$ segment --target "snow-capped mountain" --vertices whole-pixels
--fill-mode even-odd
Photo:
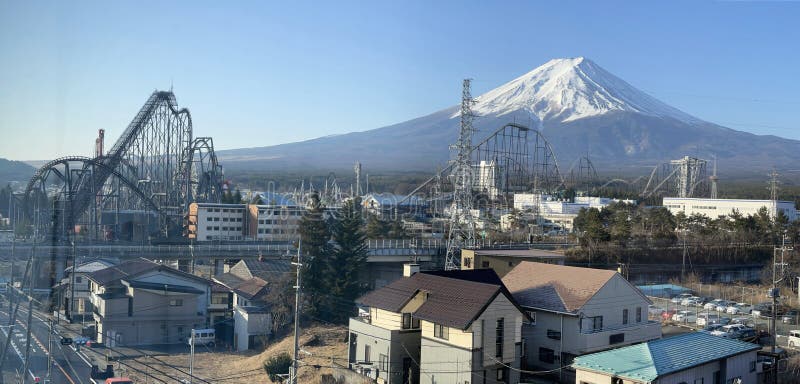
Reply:
[[[564,169],[577,158],[588,155],[597,168],[616,171],[629,167],[652,166],[664,161],[690,155],[708,158],[715,154],[722,171],[728,164],[737,171],[758,171],[773,168],[791,167],[800,160],[800,142],[773,136],[761,136],[734,130],[701,120],[666,104],[639,90],[588,59],[580,57],[553,60],[509,82],[476,97],[473,111],[481,117],[473,122],[478,131],[474,138],[476,142],[507,123],[516,122],[538,129],[545,135]],[[296,169],[339,170],[350,169],[356,160],[373,170],[433,170],[445,164],[451,155],[448,147],[458,136],[460,107],[454,106],[422,117],[382,128],[275,146],[219,151],[219,158],[227,168],[252,169]]]
[[[698,123],[700,120],[668,105],[635,88],[626,82],[603,69],[590,60],[582,57],[563,59],[554,59],[531,71],[476,98],[474,112],[479,115],[491,115],[500,116],[525,110],[539,121],[551,120],[566,122],[588,117],[602,115],[616,111],[631,112],[658,117],[666,117],[689,123]],[[452,118],[459,117],[457,112]]]

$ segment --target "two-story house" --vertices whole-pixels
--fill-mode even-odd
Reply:
[[[349,361],[352,368],[384,383],[424,383],[435,384],[454,383],[465,384],[491,382],[516,383],[519,379],[521,343],[521,328],[524,317],[522,311],[493,270],[445,271],[413,273],[410,267],[404,277],[358,299],[359,303],[369,307],[369,316],[350,319],[350,340]]]
[[[544,370],[555,370],[563,380],[569,381],[569,377],[574,377],[574,370],[559,368],[569,366],[576,356],[661,338],[661,327],[659,323],[648,320],[647,311],[650,300],[616,271],[566,266],[532,262],[522,262],[502,278],[505,285],[531,320],[522,328],[526,346],[524,366],[529,369]]]
[[[97,334],[97,340],[111,346],[121,345],[165,344],[182,343],[188,338],[191,328],[207,328],[207,311],[211,295],[210,281],[145,259],[136,259],[94,272],[88,275],[91,300],[94,308],[93,313]]]
[[[268,292],[268,283],[260,278],[254,277],[240,283],[233,288],[234,303],[233,308],[234,330],[234,348],[240,352],[261,345],[265,345],[268,338],[272,333],[272,317],[269,306],[266,301],[266,296]]]
[[[107,260],[100,259],[78,264],[76,269],[75,267],[74,285],[73,287],[73,269],[72,265],[64,269],[64,276],[56,287],[56,295],[60,297],[59,304],[59,308],[70,322],[79,322],[85,318],[88,319],[92,316],[92,306],[90,298],[88,274],[113,266],[114,263]]]

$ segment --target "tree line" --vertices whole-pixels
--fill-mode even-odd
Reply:
[[[762,207],[756,214],[745,216],[734,209],[730,214],[714,218],[698,214],[687,216],[682,212],[674,215],[666,208],[622,203],[615,203],[601,209],[594,208],[582,209],[573,221],[581,248],[570,252],[570,256],[582,261],[611,264],[619,262],[654,263],[670,263],[680,260],[686,247],[694,262],[707,264],[739,262],[762,263],[772,256],[772,247],[780,242],[784,234],[791,243],[800,238],[800,222],[790,222],[781,211],[773,218],[766,207]]]

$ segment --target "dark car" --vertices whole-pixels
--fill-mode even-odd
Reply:
[[[800,318],[800,311],[796,310],[797,309],[793,309],[788,311],[784,314],[782,318],[782,322],[785,324],[797,324],[798,322],[798,318]]]
[[[60,344],[63,345],[72,345],[73,343],[73,339],[68,337],[63,337],[62,339],[61,337]]]

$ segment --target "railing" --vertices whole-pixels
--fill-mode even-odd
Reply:
[[[446,242],[441,239],[427,238],[425,239],[367,239],[367,245],[369,249],[384,249],[388,248],[399,249],[413,248],[422,249],[434,249],[446,247]]]

